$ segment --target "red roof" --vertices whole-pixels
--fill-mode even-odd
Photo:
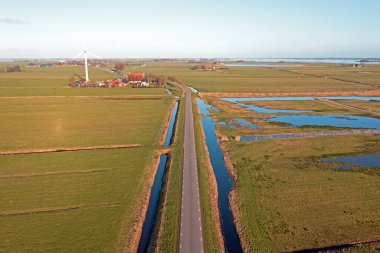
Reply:
[[[140,81],[144,79],[145,75],[144,73],[140,72],[136,72],[132,73],[129,73],[128,76],[128,80],[131,81]]]
[[[204,69],[211,69],[214,67],[210,64],[204,64]]]
[[[116,80],[109,82],[108,85],[109,86],[117,85],[122,84],[120,85],[125,85],[125,83],[118,80]]]

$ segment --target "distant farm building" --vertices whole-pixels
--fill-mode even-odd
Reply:
[[[131,82],[140,82],[144,80],[145,78],[145,74],[141,72],[137,72],[133,73],[129,73],[127,77],[128,81]]]
[[[55,65],[51,63],[46,63],[44,64],[40,64],[40,67],[44,67],[45,68],[50,67],[54,67]]]
[[[143,87],[148,87],[149,86],[149,82],[148,82],[144,80],[145,81],[140,82],[138,85],[138,86]]]
[[[211,64],[205,63],[206,64],[198,65],[197,65],[191,68],[192,70],[201,71],[214,71],[216,70],[215,66]]]
[[[215,70],[215,67],[213,65],[209,64],[204,64],[202,67],[204,70],[209,71]]]
[[[129,84],[126,82],[122,81],[118,79],[116,79],[112,81],[107,83],[107,86],[110,87],[125,87]]]

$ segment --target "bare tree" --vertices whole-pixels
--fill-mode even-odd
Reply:
[[[116,72],[120,74],[123,73],[124,73],[124,72],[126,65],[124,62],[119,62],[115,64],[115,68]]]

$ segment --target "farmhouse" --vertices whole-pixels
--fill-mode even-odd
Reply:
[[[136,82],[140,82],[144,80],[145,78],[145,74],[141,72],[136,72],[132,73],[129,73],[127,77],[128,81]]]
[[[209,64],[207,64],[207,63],[203,65],[202,68],[203,69],[207,71],[211,71],[215,70],[215,67],[213,65]]]

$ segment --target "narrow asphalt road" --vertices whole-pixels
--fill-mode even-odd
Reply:
[[[197,162],[195,146],[195,142],[194,127],[191,94],[190,90],[187,87],[186,92],[185,119],[184,159],[183,170],[182,197],[181,217],[180,238],[180,253],[194,253],[203,252],[203,236],[201,216],[198,179],[197,168]]]

